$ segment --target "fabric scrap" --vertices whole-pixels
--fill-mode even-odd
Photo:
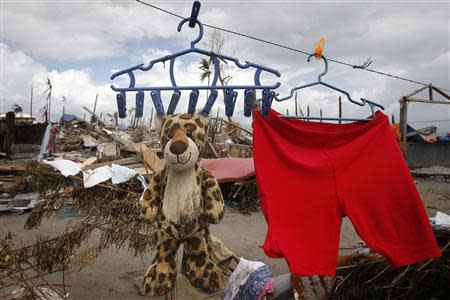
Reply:
[[[259,268],[251,273],[244,285],[241,286],[238,293],[234,299],[237,300],[253,300],[260,299],[260,295],[262,294],[264,286],[269,280],[272,276],[271,270],[265,264]]]
[[[264,263],[257,261],[250,261],[240,257],[239,263],[234,271],[230,276],[224,290],[224,295],[223,300],[231,300],[235,299],[235,298],[238,293],[241,286],[245,284],[247,280],[252,273],[254,271],[263,266],[265,266]]]
[[[62,175],[66,177],[71,176],[78,174],[81,170],[80,166],[74,162],[70,160],[60,159],[62,160],[57,160],[51,161],[45,160],[41,161],[45,164],[47,164],[60,171]]]
[[[264,285],[261,292],[260,293],[258,297],[258,300],[260,300],[264,299],[265,296],[269,294],[273,294],[274,292],[274,278],[272,277],[270,277]]]
[[[436,212],[435,220],[435,224],[437,225],[441,225],[450,226],[450,215],[446,214],[442,212],[438,211],[439,212]]]

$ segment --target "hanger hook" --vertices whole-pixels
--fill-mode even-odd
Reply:
[[[323,72],[318,75],[318,81],[321,82],[322,75],[323,77],[328,71],[328,61],[324,55],[322,55],[321,58],[324,62],[325,68]],[[308,62],[310,62],[312,57],[315,56],[315,52],[314,54],[310,54],[307,59]]]
[[[199,28],[199,34],[197,38],[192,41],[191,42],[191,48],[195,48],[195,45],[202,39],[203,35],[203,26],[201,22],[197,20],[195,20],[195,24],[197,24]],[[190,23],[191,19],[192,18],[185,18],[180,22],[178,26],[177,31],[180,32],[184,24],[189,21]]]

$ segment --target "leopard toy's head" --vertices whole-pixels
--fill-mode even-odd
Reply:
[[[206,132],[205,119],[201,115],[193,114],[178,114],[176,115],[167,115],[161,118],[157,118],[155,122],[157,130],[160,130],[161,140],[164,157],[167,166],[178,171],[183,171],[193,167],[202,152],[204,148]]]

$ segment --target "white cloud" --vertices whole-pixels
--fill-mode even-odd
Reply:
[[[127,67],[130,61],[146,64],[150,60],[187,47],[198,30],[184,27],[182,33],[176,32],[177,19],[139,4],[109,1],[93,2],[71,2],[60,4],[54,2],[4,3],[2,12],[3,40],[17,51],[2,47],[2,52],[8,52],[11,58],[2,64],[2,90],[9,100],[28,99],[28,91],[34,75],[50,74],[55,83],[54,97],[68,96],[68,107],[78,112],[81,104],[92,107],[95,94],[99,92],[99,109],[109,112],[115,110],[115,98],[107,83],[93,81],[92,76],[95,66],[75,70],[71,67],[54,69],[43,65],[43,60],[54,66],[66,61],[101,60],[117,68]],[[372,68],[449,88],[449,3],[381,3],[354,2],[348,3],[276,2],[234,2],[203,2],[200,19],[206,22],[311,52],[312,46],[322,35],[327,38],[325,54],[333,58],[357,64],[369,58],[373,59]],[[229,34],[224,34],[226,44],[223,52],[238,57],[242,61],[248,60],[281,70],[282,78],[264,76],[263,83],[279,81],[283,84],[277,91],[282,96],[287,94],[292,87],[314,81],[323,67],[314,60],[308,64],[304,55]],[[414,84],[331,63],[330,70],[323,80],[350,92],[355,99],[363,97],[385,105],[387,114],[396,114],[398,120],[398,98],[420,87]],[[336,116],[338,94],[324,88],[303,89],[299,95],[299,103],[304,111],[310,104],[311,114],[318,115],[321,106],[325,115]],[[176,61],[177,84],[199,84],[199,71],[195,63],[198,57]],[[449,107],[413,105],[410,112],[410,120],[450,119]],[[151,72],[142,73],[136,78],[144,85],[169,85],[168,64],[164,70],[160,64]],[[156,5],[184,15],[190,14],[191,1],[159,1]],[[367,116],[368,109],[351,105],[344,99],[344,116]],[[234,83],[252,82],[252,74],[245,71],[237,71],[230,67]],[[274,106],[282,112],[294,110],[293,100],[289,100]],[[236,106],[235,118],[242,120],[243,101],[240,97]],[[187,107],[188,92],[184,92],[179,112]],[[145,114],[150,113],[150,100],[145,102]],[[164,93],[164,101],[166,108],[171,94]],[[440,123],[441,130],[450,130],[449,125]],[[205,28],[205,42],[212,29]],[[134,105],[131,93],[128,98],[128,105]],[[115,80],[116,84],[126,84],[126,80]],[[59,109],[59,101],[55,99],[55,110]],[[204,102],[205,94],[199,98]],[[71,108],[72,103],[79,108]]]
[[[21,50],[13,51],[5,44],[0,43],[1,68],[0,77],[0,111],[3,112],[11,109],[12,105],[16,103],[23,106],[24,111],[28,112],[29,106],[24,103],[29,103],[30,95],[30,89],[33,84],[33,77],[38,74],[43,74],[47,71],[44,66],[36,62],[22,51]],[[38,107],[35,102],[34,111]]]
[[[1,67],[2,80],[0,88],[2,92],[0,99],[1,103],[0,111],[4,112],[9,110],[16,103],[20,104],[23,108],[25,112],[29,112],[30,87],[34,87],[33,110],[33,115],[41,118],[42,112],[41,108],[45,105],[45,95],[43,95],[46,88],[46,81],[49,77],[53,86],[51,116],[52,121],[56,121],[62,115],[62,97],[65,96],[67,100],[66,112],[80,115],[84,114],[82,107],[84,105],[92,108],[95,97],[97,93],[99,94],[98,107],[102,107],[104,111],[112,112],[115,108],[115,100],[113,92],[108,85],[96,85],[93,81],[88,70],[73,70],[71,69],[60,72],[55,70],[49,71],[41,64],[35,61],[23,51],[17,50],[12,50],[5,44],[0,44],[1,56],[2,56]]]
[[[34,57],[62,61],[68,59],[72,60],[103,59],[123,55],[127,43],[143,39],[166,38],[172,35],[177,21],[162,15],[149,19],[149,10],[138,6],[133,2],[129,3],[109,1],[72,1],[68,2],[46,1],[28,2],[10,2],[2,3],[2,21],[4,29],[2,35],[3,39],[12,41],[24,49]]]

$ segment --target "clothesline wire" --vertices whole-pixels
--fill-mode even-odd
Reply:
[[[202,22],[203,26],[222,31],[232,34],[247,38],[268,44],[295,52],[300,53],[308,55],[312,53],[305,51],[288,46],[278,43],[270,41],[260,38],[237,32],[232,30],[204,23]],[[358,69],[389,77],[421,85],[427,86],[429,84],[418,81],[384,72],[369,68],[363,67],[334,59],[328,58],[327,56],[328,61]],[[137,2],[181,19],[184,19],[184,17],[175,13],[154,5],[140,0],[135,0]],[[446,91],[450,91],[449,89],[434,86],[437,88]]]
[[[446,119],[448,120],[428,120],[412,121],[408,121],[408,123],[421,123],[436,122],[450,122],[450,119]]]

